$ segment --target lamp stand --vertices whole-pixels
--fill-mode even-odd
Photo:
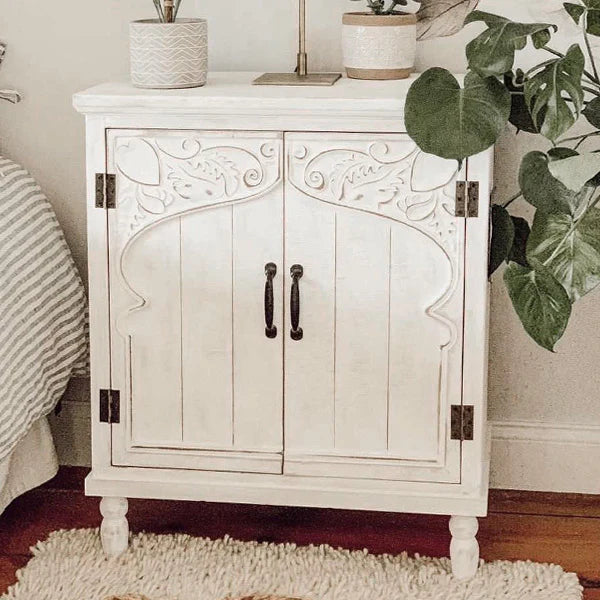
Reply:
[[[299,50],[297,56],[297,65],[296,72],[292,73],[266,73],[254,80],[253,84],[258,85],[301,86],[331,86],[341,77],[341,73],[308,73],[308,59],[306,51],[306,0],[299,0]]]

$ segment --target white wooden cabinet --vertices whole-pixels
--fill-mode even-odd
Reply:
[[[106,84],[75,95],[75,107],[86,115],[92,369],[93,469],[85,484],[88,494],[102,496],[102,535],[106,552],[117,555],[127,546],[127,496],[437,513],[451,515],[453,572],[460,578],[472,576],[478,564],[477,520],[487,509],[489,445],[486,417],[488,204],[492,153],[471,158],[459,172],[457,164],[423,154],[403,131],[403,100],[410,82],[361,82],[344,79],[332,88],[283,88],[251,87],[252,73],[213,74],[206,88],[174,92],[141,91],[124,84]],[[464,217],[460,212],[464,187],[470,200]]]

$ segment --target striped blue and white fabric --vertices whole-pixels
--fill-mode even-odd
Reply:
[[[73,375],[86,373],[88,361],[87,310],[83,284],[51,205],[27,171],[13,162],[0,156],[0,462],[7,457],[35,422],[52,411],[63,394],[69,380]]]

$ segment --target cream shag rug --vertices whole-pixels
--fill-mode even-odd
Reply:
[[[461,584],[451,576],[449,560],[407,556],[373,555],[365,551],[337,550],[325,545],[302,547],[291,544],[275,544],[237,541],[227,537],[214,541],[182,535],[137,534],[132,536],[130,549],[118,559],[106,559],[102,552],[97,530],[58,531],[33,548],[34,557],[18,574],[19,581],[0,600],[102,600],[108,596],[143,595],[152,600],[220,600],[257,594],[272,594],[312,600],[581,600],[582,592],[576,575],[565,573],[561,567],[527,562],[497,562],[482,565],[476,579]]]

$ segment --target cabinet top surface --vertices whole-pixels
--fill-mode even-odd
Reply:
[[[112,113],[116,112],[139,113],[182,114],[207,111],[214,112],[224,112],[269,113],[275,111],[313,112],[318,113],[338,111],[385,111],[401,117],[407,92],[416,75],[401,81],[362,81],[343,78],[332,87],[284,86],[256,86],[251,83],[261,73],[241,72],[209,72],[207,85],[199,88],[176,90],[148,90],[135,88],[129,83],[105,83],[76,94],[73,99],[75,108],[81,113]]]

